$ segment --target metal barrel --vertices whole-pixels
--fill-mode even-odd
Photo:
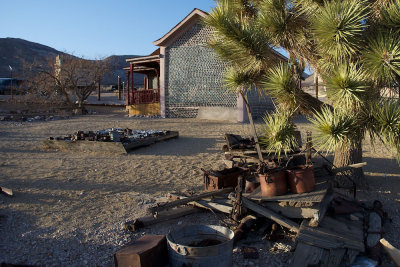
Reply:
[[[169,256],[169,267],[181,267],[185,266],[198,267],[230,267],[232,263],[233,240],[234,234],[230,229],[221,226],[207,225],[190,225],[175,230],[169,233],[167,236]]]

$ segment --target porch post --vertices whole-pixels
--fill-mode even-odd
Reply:
[[[131,88],[130,103],[133,104],[134,102],[134,64],[132,63],[131,81]]]
[[[166,99],[165,76],[166,64],[165,53],[166,47],[162,46],[160,48],[160,65],[159,82],[159,86],[158,84],[160,95],[160,105],[161,117],[165,118],[166,116]]]
[[[130,103],[129,100],[130,84],[130,70],[128,70],[127,73],[126,91],[126,99],[125,99],[127,107]]]

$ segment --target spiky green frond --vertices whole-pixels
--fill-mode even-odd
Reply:
[[[379,132],[385,139],[393,139],[395,136],[400,134],[400,102],[392,100],[384,100],[375,105],[371,112],[372,112],[374,118]]]
[[[299,8],[301,13],[303,13],[307,15],[313,15],[316,11],[317,9],[323,5],[324,1],[325,0],[295,0],[293,1]]]
[[[252,20],[242,16],[232,6],[229,1],[219,1],[218,4],[203,21],[214,30],[214,37],[209,42],[209,46],[214,49],[221,59],[233,65],[249,70],[260,71],[277,62],[277,59],[269,45],[270,41],[269,37],[265,34],[262,31]]]
[[[377,83],[378,85],[390,87],[396,82],[397,78],[400,74],[400,36],[395,34],[392,32],[385,32],[383,33],[379,33],[375,36],[372,36],[369,40],[369,44],[368,48],[364,51],[363,56],[363,63],[365,68],[371,79]]]
[[[272,114],[266,114],[263,119],[265,123],[260,143],[268,150],[273,150],[275,154],[279,158],[282,151],[286,154],[288,150],[292,150],[293,148],[297,146],[297,141],[295,135],[296,128],[292,121],[293,114],[290,111],[279,110]]]
[[[230,91],[238,93],[238,90],[242,90],[244,92],[249,89],[254,85],[256,85],[261,78],[261,73],[247,72],[237,68],[231,67],[227,69],[223,82],[225,88]]]
[[[359,135],[359,126],[357,118],[351,113],[345,112],[341,110],[336,109],[332,110],[327,107],[323,107],[320,112],[315,112],[313,117],[310,118],[310,121],[314,124],[314,128],[313,133],[314,133],[313,140],[319,149],[324,150],[328,152],[334,151],[338,147],[344,147],[350,145],[353,141],[355,137]]]
[[[382,25],[392,30],[394,34],[399,35],[400,33],[400,0],[391,0],[388,6],[382,9],[381,12],[382,21]]]
[[[320,55],[329,55],[336,62],[352,58],[359,52],[363,44],[363,30],[367,27],[366,22],[368,11],[368,2],[365,0],[333,0],[331,1],[324,1],[324,6],[319,9],[320,11],[316,13],[314,17],[313,28],[318,48]]]
[[[373,118],[375,121],[375,133],[385,145],[395,153],[398,161],[400,162],[400,102],[393,100],[384,100],[379,103],[373,106],[372,111]]]
[[[286,110],[293,111],[297,110],[304,114],[310,114],[314,110],[319,110],[323,103],[310,95],[299,88],[299,76],[293,73],[291,66],[282,63],[270,69],[264,76],[261,82],[262,89],[268,92],[269,95],[276,99],[280,107]]]
[[[263,28],[267,35],[269,35],[273,45],[277,47],[282,47],[290,53],[300,59],[305,59],[311,62],[315,62],[315,53],[313,53],[314,44],[311,38],[309,27],[310,24],[305,13],[301,12],[301,6],[294,1],[290,0],[283,1],[279,0],[265,0],[260,2],[257,6],[259,10],[257,21],[259,27]]]
[[[271,35],[273,41],[275,45],[290,48],[297,44],[297,38],[304,28],[307,22],[296,9],[297,6],[288,4],[287,1],[275,0],[265,0],[260,3],[259,8],[258,23],[259,21],[260,26],[267,30]]]
[[[272,97],[276,98],[280,106],[286,110],[295,110],[299,104],[296,98],[296,90],[298,90],[298,81],[292,71],[288,64],[280,64],[268,70],[262,82],[263,87]]]
[[[350,63],[345,65],[344,64],[337,67],[328,75],[324,76],[324,84],[327,88],[328,97],[334,107],[338,108],[342,108],[351,111],[355,111],[362,107],[364,103],[365,97],[368,92],[368,86],[365,80],[366,77],[364,73],[361,68],[354,64]]]

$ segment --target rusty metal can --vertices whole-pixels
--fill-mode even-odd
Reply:
[[[190,266],[205,267],[230,267],[232,264],[233,239],[234,235],[233,231],[225,227],[210,225],[190,225],[179,228],[173,231],[167,235],[169,258],[169,266],[174,267]]]
[[[288,190],[287,187],[287,182],[286,173],[284,169],[278,168],[270,170],[267,173],[263,174],[259,174],[261,189],[262,196],[277,196],[286,194]]]
[[[313,191],[315,187],[315,183],[314,172],[312,165],[300,165],[287,170],[289,187],[292,193],[299,193],[297,194],[305,193]]]

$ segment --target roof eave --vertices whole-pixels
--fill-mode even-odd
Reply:
[[[170,43],[171,39],[175,39],[180,36],[179,35],[180,30],[186,28],[186,26],[193,24],[193,21],[196,20],[196,21],[200,18],[204,18],[209,14],[199,9],[196,8],[190,13],[181,21],[166,34],[164,36],[157,40],[152,43],[156,46],[164,46],[169,43]]]
[[[126,62],[132,62],[137,63],[142,62],[146,62],[154,60],[158,60],[160,57],[160,55],[155,55],[151,56],[146,56],[142,57],[130,58],[126,59]]]

